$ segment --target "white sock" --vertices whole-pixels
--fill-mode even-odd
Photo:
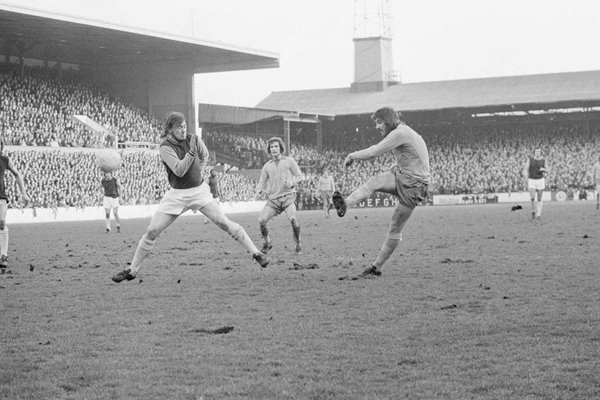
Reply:
[[[9,238],[8,227],[4,227],[6,228],[4,230],[0,230],[0,255],[2,255],[7,256],[8,252],[8,246]]]
[[[145,233],[140,240],[137,247],[132,261],[129,267],[132,273],[136,273],[139,269],[141,265],[144,260],[148,255],[152,249],[154,245],[155,240],[151,240],[147,239]]]
[[[347,207],[350,208],[363,201],[369,198],[374,193],[368,189],[364,186],[362,186],[358,188],[345,199]]]
[[[230,235],[237,241],[245,247],[251,254],[255,254],[259,252],[258,248],[255,245],[247,234],[244,228],[231,220],[231,224],[229,228]]]

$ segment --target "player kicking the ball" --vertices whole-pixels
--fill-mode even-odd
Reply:
[[[261,196],[263,193],[267,193],[267,201],[260,214],[259,219],[259,228],[264,241],[262,252],[265,253],[271,249],[272,245],[267,224],[273,217],[284,212],[290,221],[292,226],[293,235],[296,245],[295,251],[298,255],[301,251],[301,241],[300,237],[301,229],[296,217],[296,184],[302,175],[296,161],[292,158],[284,155],[285,151],[285,146],[283,140],[278,137],[272,137],[267,142],[267,151],[272,158],[263,166],[257,188],[257,196]]]
[[[172,112],[168,117],[165,123],[165,129],[162,135],[163,141],[159,147],[160,156],[166,170],[170,187],[160,203],[137,247],[130,267],[111,277],[114,282],[134,279],[142,263],[152,249],[158,236],[181,215],[188,210],[200,211],[216,225],[242,244],[252,255],[253,259],[264,269],[270,262],[266,255],[260,252],[249,237],[243,227],[227,218],[221,209],[218,202],[212,196],[207,183],[203,181],[202,171],[209,157],[208,151],[204,143],[194,134],[188,134],[185,118],[181,113]]]
[[[356,160],[367,160],[375,158],[385,153],[392,151],[396,159],[396,164],[390,170],[374,176],[344,199],[340,192],[336,191],[333,195],[333,200],[338,216],[343,217],[349,207],[367,199],[376,191],[392,194],[398,197],[399,201],[393,212],[387,236],[376,259],[371,266],[361,273],[357,278],[363,278],[380,276],[382,267],[392,254],[398,245],[402,237],[402,229],[412,214],[416,206],[427,197],[430,174],[429,159],[426,144],[420,135],[401,121],[399,113],[387,106],[376,111],[371,117],[374,121],[376,129],[380,132],[383,138],[379,143],[365,149],[351,153],[344,159],[344,166],[348,167]]]

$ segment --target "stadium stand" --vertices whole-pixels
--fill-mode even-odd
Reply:
[[[95,167],[93,152],[89,148],[98,145],[96,136],[82,126],[73,122],[73,114],[83,114],[99,122],[111,132],[105,146],[116,140],[124,147],[126,143],[146,143],[134,149],[123,149],[123,168],[117,173],[123,187],[122,204],[151,204],[160,199],[166,189],[166,179],[156,151],[148,150],[159,143],[161,122],[101,89],[81,81],[75,71],[63,71],[60,80],[53,71],[39,67],[19,68],[13,64],[0,64],[0,135],[9,146],[8,153],[16,167],[21,170],[37,207],[80,207],[98,204],[100,197],[99,185],[100,173]],[[433,176],[431,194],[478,194],[521,191],[525,188],[521,172],[526,159],[535,147],[541,147],[551,167],[547,185],[551,190],[562,190],[569,193],[593,186],[588,173],[599,152],[600,117],[584,114],[567,118],[544,117],[500,118],[483,123],[453,124],[443,126],[411,125],[422,134],[428,144]],[[290,153],[302,168],[306,178],[301,184],[298,199],[303,208],[320,208],[316,184],[321,168],[330,168],[340,191],[347,193],[373,175],[389,167],[393,161],[388,155],[345,171],[341,166],[346,153],[374,143],[380,138],[368,118],[358,118],[355,126],[335,126],[324,134],[324,151],[319,153],[314,144],[300,136],[295,136]],[[238,169],[259,170],[268,159],[265,138],[256,136],[205,130],[203,137],[210,151],[229,155]],[[223,201],[246,201],[254,198],[256,173],[245,174],[233,172],[220,174]],[[19,199],[12,175],[7,174],[8,196]]]
[[[0,131],[7,145],[50,146],[54,139],[59,146],[72,147],[93,147],[98,145],[97,138],[94,133],[73,122],[73,116],[77,114],[85,115],[99,123],[113,134],[107,137],[108,143],[103,144],[109,146],[116,140],[123,142],[127,141],[157,143],[159,139],[161,122],[151,117],[142,111],[112,96],[100,88],[94,87],[79,80],[76,72],[67,73],[63,72],[59,81],[53,71],[39,67],[26,67],[24,73],[15,64],[4,63],[0,65]]]

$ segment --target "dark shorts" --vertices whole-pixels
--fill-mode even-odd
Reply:
[[[391,172],[394,173],[395,177],[397,194],[400,203],[409,208],[413,209],[423,201],[426,200],[428,193],[428,185],[412,177],[401,172],[398,166],[392,168]]]
[[[290,193],[290,194],[280,197],[276,199],[268,199],[265,206],[270,208],[274,210],[276,215],[283,213],[290,205],[295,204],[296,200],[296,193]]]

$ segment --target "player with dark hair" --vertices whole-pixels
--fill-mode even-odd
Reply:
[[[9,231],[6,223],[6,219],[8,208],[8,202],[9,200],[6,193],[5,173],[8,169],[14,176],[21,193],[21,199],[26,205],[30,203],[30,199],[26,191],[23,179],[21,173],[17,170],[8,157],[4,152],[4,141],[0,139],[0,269],[5,269],[8,265],[8,255]]]
[[[531,201],[532,219],[541,219],[543,204],[542,196],[545,189],[545,177],[548,171],[546,160],[542,156],[542,152],[540,148],[535,148],[533,157],[530,157],[526,163],[523,172],[524,177],[527,181],[527,185]]]
[[[400,120],[399,114],[391,108],[385,107],[377,110],[371,117],[375,123],[375,127],[381,134],[383,138],[379,143],[365,149],[351,153],[344,159],[344,166],[349,167],[356,160],[369,160],[391,151],[395,157],[397,163],[390,170],[372,177],[365,183],[355,190],[345,199],[339,191],[333,193],[333,200],[338,216],[342,217],[346,214],[347,208],[367,199],[377,191],[391,194],[398,197],[398,203],[394,209],[386,238],[375,261],[356,278],[376,277],[381,275],[381,268],[395,250],[402,238],[402,229],[412,214],[416,206],[427,197],[430,175],[429,158],[426,144],[420,135]]]
[[[202,140],[194,134],[188,134],[185,118],[181,113],[173,112],[166,119],[164,132],[161,136],[163,140],[159,148],[160,156],[167,173],[170,188],[162,199],[144,234],[139,242],[130,266],[111,278],[115,282],[134,279],[143,261],[152,249],[158,236],[181,215],[188,210],[200,211],[215,224],[244,246],[252,255],[253,259],[263,268],[270,264],[267,256],[259,251],[245,231],[240,225],[228,219],[212,196],[207,183],[203,180],[202,171],[209,157],[208,150]]]
[[[107,233],[111,232],[110,213],[112,209],[115,219],[117,232],[120,232],[121,225],[118,211],[119,209],[119,199],[120,185],[116,177],[113,176],[112,172],[104,172],[104,176],[101,181],[101,185],[103,190],[103,207],[105,210],[105,228]]]
[[[259,219],[259,228],[264,241],[262,252],[266,254],[272,247],[272,243],[267,225],[270,220],[275,216],[285,212],[292,226],[293,235],[296,245],[295,252],[301,253],[301,229],[296,217],[297,208],[296,205],[296,184],[300,179],[302,175],[300,170],[296,162],[293,158],[284,155],[286,150],[285,145],[282,139],[278,137],[272,137],[267,142],[267,152],[272,158],[263,166],[257,188],[257,196],[267,193],[267,201],[260,214]]]

